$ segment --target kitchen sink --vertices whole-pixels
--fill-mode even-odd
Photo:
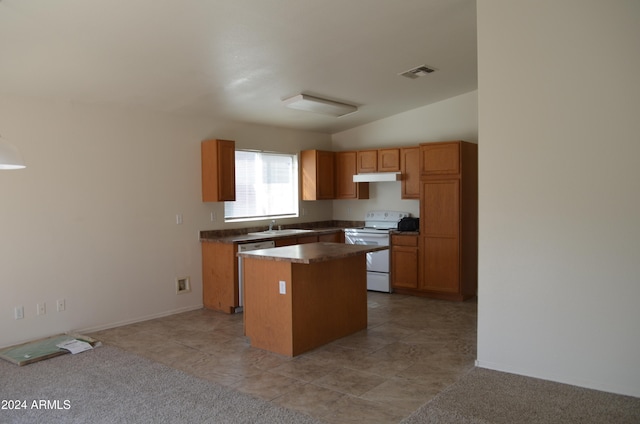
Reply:
[[[282,229],[280,230],[267,230],[260,232],[249,232],[248,235],[257,235],[261,236],[266,235],[292,235],[311,232],[314,230],[304,229]]]

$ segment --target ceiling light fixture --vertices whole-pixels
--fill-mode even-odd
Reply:
[[[25,168],[26,166],[18,149],[14,145],[3,140],[0,135],[0,170],[12,170]]]
[[[312,112],[337,117],[341,117],[355,112],[358,110],[357,106],[333,101],[304,94],[300,94],[283,100],[284,105],[290,108]]]

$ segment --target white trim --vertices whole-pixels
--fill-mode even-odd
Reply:
[[[637,387],[627,387],[615,384],[602,383],[591,380],[577,379],[567,375],[549,374],[542,370],[534,371],[522,368],[480,360],[476,359],[475,364],[476,367],[528,377],[586,388],[596,390],[629,396],[639,397],[640,393]]]
[[[160,318],[185,312],[201,309],[203,308],[203,304],[195,306],[190,306],[163,312],[123,321],[91,327],[82,328],[77,330],[73,330],[72,332],[81,333],[86,333],[95,332],[118,327],[140,322],[147,321],[153,319]]]

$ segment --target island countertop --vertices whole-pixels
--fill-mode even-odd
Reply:
[[[321,242],[286,246],[281,247],[240,252],[237,255],[243,258],[252,258],[266,260],[308,264],[327,261],[354,256],[366,253],[388,249],[388,246],[358,245],[339,243]]]

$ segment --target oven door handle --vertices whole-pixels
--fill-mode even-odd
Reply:
[[[370,233],[364,234],[350,233],[346,233],[346,235],[351,237],[366,238],[388,238],[389,234],[388,233],[380,234],[374,234]]]

